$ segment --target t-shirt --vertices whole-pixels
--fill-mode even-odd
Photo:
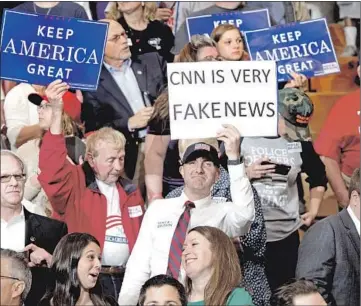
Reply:
[[[98,180],[96,180],[99,188],[102,194],[106,197],[107,201],[107,211],[106,228],[104,248],[103,247],[102,265],[113,266],[120,266],[125,265],[129,257],[129,248],[127,239],[124,230],[122,223],[121,210],[120,212],[119,194],[117,189],[116,184],[108,185]]]
[[[85,19],[89,19],[87,14],[82,6],[78,4],[73,2],[60,2],[55,6],[51,8],[43,8],[38,6],[33,2],[25,2],[14,8],[14,10],[20,12],[37,13],[43,15],[58,16],[78,18]]]
[[[170,51],[174,45],[174,36],[171,30],[168,26],[157,20],[150,21],[146,29],[142,31],[135,30],[129,27],[124,18],[120,18],[118,21],[123,27],[127,35],[131,42],[130,48],[132,56],[136,56],[147,53],[156,52],[161,56],[168,62],[173,62],[174,56]]]
[[[306,173],[308,177],[307,181],[311,188],[319,186],[327,187],[327,180],[324,165],[314,150],[311,142],[289,142],[285,139],[281,137],[273,138],[247,137],[242,140],[241,151],[246,167],[252,164],[263,157],[267,157],[274,163],[286,165],[291,167],[290,171],[286,174],[275,173],[264,176],[259,179],[252,179],[252,184],[256,189],[261,201],[267,233],[267,242],[278,241],[284,239],[298,229],[302,224],[299,212],[299,199],[296,178],[301,171]]]
[[[339,163],[342,173],[350,177],[355,169],[360,166],[360,89],[359,89],[343,97],[336,102],[329,113],[327,118],[315,143],[315,148],[318,154],[324,156],[334,159]]]
[[[249,293],[243,288],[237,288],[232,291],[232,292],[229,297],[226,304],[228,306],[237,306],[254,305],[252,301],[252,299]],[[195,302],[188,302],[187,306],[205,306],[205,305],[204,301],[199,301]]]
[[[163,178],[163,196],[166,196],[168,193],[184,184],[184,181],[179,171],[180,164],[179,159],[178,140],[171,140],[169,144],[164,163]],[[158,120],[157,118],[149,122],[148,130],[148,134],[157,135],[163,136],[170,135],[170,124],[169,119]]]

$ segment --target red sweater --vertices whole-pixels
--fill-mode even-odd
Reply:
[[[336,102],[329,113],[328,116],[314,145],[316,152],[320,155],[328,157],[337,161],[340,165],[341,171],[348,176],[351,177],[354,170],[360,166],[360,89],[357,90],[343,97]]]
[[[40,151],[39,166],[41,173],[38,178],[41,185],[46,193],[54,211],[53,216],[54,218],[67,223],[69,232],[85,232],[90,234],[97,238],[103,248],[105,239],[107,210],[107,202],[106,198],[100,191],[97,185],[93,171],[87,162],[80,166],[75,166],[69,163],[66,158],[67,152],[64,135],[53,135],[48,131],[43,139]],[[117,184],[119,194],[122,219],[125,234],[128,240],[130,253],[132,251],[139,232],[144,212],[144,203],[139,189],[128,180],[121,178]],[[140,207],[143,214],[138,213]]]

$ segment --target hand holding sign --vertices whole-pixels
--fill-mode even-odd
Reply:
[[[229,160],[239,160],[240,158],[240,139],[241,137],[239,132],[237,128],[232,125],[228,124],[223,124],[224,129],[220,130],[222,131],[217,132],[217,140],[223,141],[224,142],[225,152]]]
[[[285,88],[303,88],[306,86],[307,82],[307,78],[305,75],[296,73],[295,72],[291,72],[290,75],[291,75],[293,79],[289,81],[288,82],[284,87]]]
[[[66,83],[61,81],[62,80],[56,80],[49,84],[49,85],[45,91],[45,95],[47,96],[49,102],[52,106],[53,110],[58,110],[62,111],[63,109],[63,105],[62,98],[64,94],[68,91],[69,87]]]

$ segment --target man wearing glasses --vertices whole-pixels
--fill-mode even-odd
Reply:
[[[29,262],[28,265],[32,268],[32,272],[34,281],[25,305],[37,305],[42,296],[45,292],[48,269],[51,263],[52,257],[51,255],[60,239],[67,234],[67,227],[65,223],[47,218],[36,214],[30,213],[22,204],[26,174],[24,163],[15,153],[5,150],[1,150],[1,175],[0,179],[1,189],[1,249],[10,249],[19,252],[23,252]]]
[[[1,249],[0,255],[1,265],[1,282],[0,280],[1,292],[0,298],[1,300],[0,305],[13,306],[17,306],[22,305],[26,298],[30,290],[32,281],[32,275],[30,270],[27,264],[26,259],[23,254],[7,249]]]

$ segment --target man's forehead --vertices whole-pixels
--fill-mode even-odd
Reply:
[[[9,268],[8,265],[9,267],[10,262],[8,258],[1,257],[0,259],[1,265],[1,274],[5,274],[4,275],[8,272]]]
[[[119,24],[115,24],[111,23],[109,25],[108,32],[108,36],[119,35],[125,32],[124,28]]]
[[[124,148],[119,149],[112,143],[100,140],[97,144],[96,149],[99,153],[99,154],[110,155],[117,155],[120,153],[124,153]]]
[[[21,171],[21,167],[19,163],[14,157],[6,155],[2,155],[4,156],[1,156],[1,173],[5,173],[10,171],[14,172],[17,171]]]

